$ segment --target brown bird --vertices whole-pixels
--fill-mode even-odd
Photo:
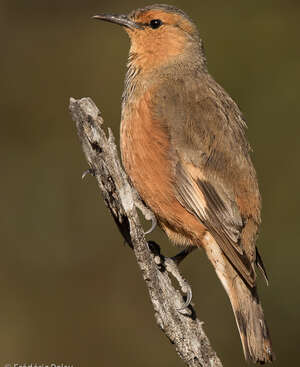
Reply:
[[[144,202],[154,213],[160,226],[174,243],[188,247],[203,247],[230,299],[243,346],[245,358],[253,362],[271,362],[274,358],[269,334],[256,288],[255,265],[259,266],[266,278],[264,266],[256,246],[256,241],[260,222],[261,200],[255,171],[250,156],[250,147],[245,136],[246,124],[237,105],[208,72],[202,42],[195,24],[183,11],[168,5],[152,5],[134,11],[127,15],[98,14],[95,18],[119,24],[127,31],[131,41],[127,72],[122,102],[121,141],[122,160],[128,176]]]

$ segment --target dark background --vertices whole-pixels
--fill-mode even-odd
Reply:
[[[102,201],[93,178],[81,181],[80,175],[87,167],[68,109],[69,97],[91,96],[101,109],[106,123],[119,136],[120,105],[129,41],[124,31],[119,27],[90,20],[91,15],[101,12],[126,12],[150,3],[133,1],[2,0],[0,4],[1,142],[1,177],[0,336],[0,367],[9,362],[28,363],[66,363],[77,367],[96,366],[182,366],[173,348],[154,322],[152,307],[132,253],[126,247]],[[259,278],[260,293],[273,338],[277,366],[297,365],[299,349],[299,192],[299,109],[300,4],[298,0],[242,0],[184,1],[170,2],[185,10],[196,21],[205,44],[210,72],[238,102],[248,122],[248,136],[254,149],[253,159],[257,168],[263,200],[263,221],[259,244],[270,278],[270,288]],[[204,254],[198,250],[182,266],[182,271],[192,284],[196,309],[214,347],[226,366],[246,366],[229,302]],[[177,251],[158,230],[152,237],[160,242],[166,254],[173,254]]]

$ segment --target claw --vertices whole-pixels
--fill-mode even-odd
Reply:
[[[95,173],[93,169],[90,168],[88,169],[87,170],[83,172],[82,177],[81,175],[82,180],[89,174],[91,174],[93,177],[95,174]]]
[[[186,294],[186,300],[182,306],[176,309],[179,311],[185,310],[191,303],[192,297],[192,290],[190,286],[184,278],[180,274],[175,261],[171,258],[166,258],[165,261],[166,270],[173,275],[176,279],[177,280],[182,292]]]
[[[186,292],[182,289],[183,292],[186,293],[186,300],[184,304],[179,308],[177,308],[177,311],[180,311],[185,309],[191,304],[192,298],[192,291],[190,286],[188,285],[186,289]]]
[[[151,210],[143,203],[139,196],[139,195],[135,189],[132,189],[133,191],[134,202],[136,207],[141,211],[144,216],[146,220],[151,220],[152,224],[151,223],[151,227],[149,230],[145,231],[145,235],[150,233],[156,228],[157,224],[157,220],[155,216]]]
[[[150,233],[156,228],[157,224],[157,220],[155,216],[152,216],[151,219],[152,225],[151,223],[151,228],[145,232],[145,235]]]

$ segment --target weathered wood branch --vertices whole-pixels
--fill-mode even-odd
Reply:
[[[164,267],[157,266],[157,255],[150,251],[136,209],[136,193],[129,183],[120,163],[112,132],[108,128],[108,138],[102,126],[103,122],[99,110],[90,98],[85,98],[78,100],[71,98],[69,108],[77,129],[81,144],[91,171],[95,176],[104,200],[123,236],[133,249],[136,258],[149,292],[150,298],[152,302],[157,323],[175,347],[178,354],[188,366],[199,367],[222,367],[221,362],[212,348],[200,322],[196,317],[195,311],[191,306],[183,311],[177,311],[183,303],[183,298],[180,292],[175,289],[167,271],[163,271]],[[160,259],[164,259],[163,255]]]

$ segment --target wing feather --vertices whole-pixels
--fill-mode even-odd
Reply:
[[[240,245],[240,234],[242,227],[242,221],[240,216],[233,217],[229,205],[223,200],[214,187],[212,183],[203,179],[193,177],[189,172],[189,165],[184,165],[178,163],[176,169],[176,187],[178,195],[178,199],[181,203],[184,206],[200,220],[215,239],[226,256],[232,264],[241,275],[249,286],[253,288],[255,281],[255,273],[251,263]]]

